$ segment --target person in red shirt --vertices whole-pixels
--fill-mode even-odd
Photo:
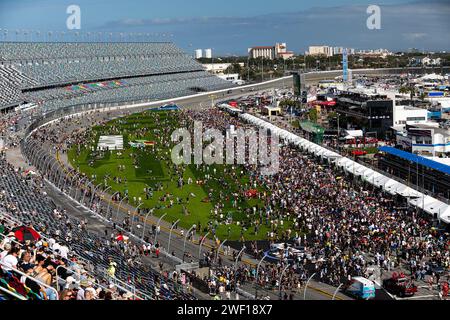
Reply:
[[[448,295],[449,291],[449,286],[448,282],[444,282],[442,285],[442,298],[443,300],[447,300]]]

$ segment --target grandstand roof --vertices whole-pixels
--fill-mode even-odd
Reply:
[[[391,147],[384,146],[384,147],[379,148],[380,151],[396,156],[405,160],[411,161],[418,164],[450,175],[450,166],[419,156],[411,153],[407,152]]]

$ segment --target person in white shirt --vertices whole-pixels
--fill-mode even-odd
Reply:
[[[19,254],[19,248],[17,248],[13,247],[9,252],[2,260],[2,262],[4,265],[2,266],[5,271],[12,271],[12,270],[17,268],[17,265],[18,261],[17,257]]]
[[[53,238],[52,238],[48,240],[48,245],[50,249],[53,249],[53,246],[56,244],[56,240]]]
[[[52,248],[52,251],[56,252],[57,249],[59,253],[60,249],[60,245],[56,242],[51,245],[49,243],[51,250]]]
[[[69,248],[67,246],[63,245],[62,244],[59,248],[60,256],[65,259],[69,258],[68,257]]]
[[[4,247],[4,252],[3,250],[0,254],[0,261],[2,261],[4,257],[6,257],[11,249],[11,245],[10,243],[6,243],[3,247]]]

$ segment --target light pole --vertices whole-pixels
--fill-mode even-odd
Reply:
[[[261,67],[262,65],[261,71],[262,69],[262,82],[264,82],[264,55],[262,58],[262,64]]]
[[[128,199],[128,196],[127,196],[122,199],[121,200],[119,203],[119,205],[117,209],[116,215],[116,219],[114,220],[117,220],[119,213],[122,203],[125,199]]]
[[[76,190],[74,199],[77,201],[77,196],[79,191],[79,187],[76,187]],[[79,185],[81,188],[81,186],[87,178],[86,176],[85,178],[84,178],[80,181]]]
[[[109,186],[108,188],[103,191],[103,193],[106,193],[107,195],[107,191],[108,191],[113,187]],[[111,202],[108,202],[108,206],[109,208],[109,203]]]
[[[247,80],[249,84],[250,82],[250,56],[248,56],[247,63],[248,75]]]
[[[130,224],[130,232],[133,233],[133,220],[138,217],[138,212],[139,208],[145,203],[141,203],[136,207],[135,212],[136,213],[132,216]]]
[[[111,197],[108,202],[107,213],[107,214],[109,213],[111,202],[114,200],[112,200],[116,195],[120,193],[121,192],[117,192],[115,193],[111,196]]]
[[[67,175],[63,172],[61,172],[60,178],[57,186],[60,187],[61,185],[62,179],[63,177],[67,177]],[[64,191],[63,189],[60,190]]]
[[[159,226],[162,220],[167,214],[168,213],[166,213],[162,215],[157,222],[156,226],[155,235],[154,243],[156,244],[157,243],[158,229]]]
[[[218,259],[218,255],[219,257],[220,250],[224,245],[227,241],[227,239],[225,240],[219,245],[216,255],[216,262]]]
[[[144,219],[143,226],[143,231],[141,240],[143,240],[144,239],[146,227],[148,216],[153,213],[154,209],[150,209],[152,210],[149,210]]]
[[[178,219],[178,220],[174,222],[170,230],[169,234],[169,238],[168,243],[167,251],[170,255],[170,249],[171,237],[174,227],[179,223],[180,219]]]
[[[315,272],[308,280],[305,286],[304,293],[304,300],[306,300],[306,291],[308,286],[310,282],[316,274]]]
[[[334,293],[334,294],[332,298],[332,300],[335,300],[336,296],[340,289],[343,285],[344,284],[340,284],[340,285],[336,290]]]
[[[87,190],[84,190],[82,199],[81,204],[85,205],[84,204],[84,200],[86,195]],[[93,183],[89,181],[87,185],[86,186],[86,187],[90,186],[94,186],[91,184]]]
[[[340,115],[341,114],[337,113],[337,127],[338,125],[337,141],[338,151],[340,151]]]
[[[279,283],[279,297],[281,301],[282,298],[281,294],[282,288],[282,280],[285,273],[289,267],[289,263],[288,262],[286,266],[283,270],[280,276]]]
[[[99,187],[103,185],[103,183],[98,184],[100,185],[95,186],[91,196],[89,207],[89,208],[92,207],[92,204],[96,193]]]
[[[203,237],[201,243],[200,241],[199,252],[199,261],[201,260],[201,256],[202,248],[203,244],[207,237],[210,233],[211,232],[207,232],[205,236]]]
[[[258,284],[259,270],[261,265],[267,256],[265,253],[263,257],[260,261],[257,266],[256,274],[255,285],[255,298],[257,297],[258,291]]]
[[[184,257],[186,250],[186,244],[187,238],[192,230],[196,227],[195,223],[187,232],[184,239],[183,250],[183,260],[184,262]]]
[[[238,254],[235,261],[233,271],[234,269],[234,284],[235,292],[237,292],[237,273],[236,271],[239,258],[245,250],[245,245]]]
[[[65,189],[68,181],[71,181],[69,191],[68,193],[70,197],[70,195],[72,190],[73,183],[76,177],[76,175],[75,173],[75,178],[72,178],[71,180],[71,176],[70,171],[68,175],[67,175],[65,180],[64,181],[63,190]]]
[[[54,175],[53,173],[53,170],[54,166],[58,164],[59,163],[55,160],[53,161],[55,161],[51,167],[50,169],[49,178],[50,181],[54,181],[56,178],[56,174],[57,170]]]

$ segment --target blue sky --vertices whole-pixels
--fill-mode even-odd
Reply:
[[[201,0],[190,1],[182,0],[119,0],[0,0],[0,28],[10,30],[9,35],[10,39],[14,38],[12,30],[66,31],[67,5],[75,4],[81,7],[82,19],[81,32],[148,33],[173,34],[173,37],[153,37],[154,40],[172,40],[189,52],[197,48],[213,48],[217,54],[245,54],[248,47],[256,45],[271,45],[277,42],[287,42],[290,49],[300,53],[306,50],[308,45],[321,44],[353,47],[363,49],[388,48],[394,50],[402,50],[414,47],[421,49],[438,50],[450,50],[450,0],[440,0],[413,2],[406,0],[362,0],[358,1],[344,0],[317,0],[313,1],[285,0],[229,0],[225,1]],[[367,15],[366,10],[371,3],[381,6],[382,30],[369,30],[366,26]]]

